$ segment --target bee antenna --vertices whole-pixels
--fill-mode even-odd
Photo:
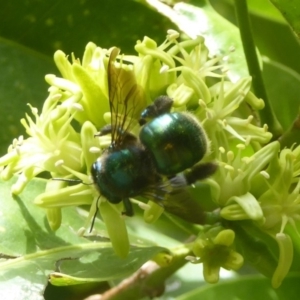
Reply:
[[[99,209],[98,204],[99,206],[99,201],[101,196],[100,194],[96,202],[96,210],[92,220],[91,226],[89,232],[90,233],[91,233],[94,226],[96,217],[98,213]]]

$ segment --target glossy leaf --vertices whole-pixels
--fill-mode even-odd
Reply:
[[[169,28],[169,22],[165,19],[161,18],[159,14],[148,10],[142,5],[133,1],[122,1],[118,0],[102,1],[93,0],[89,1],[56,0],[52,1],[35,1],[31,0],[24,2],[15,0],[8,2],[3,2],[1,6],[0,17],[2,24],[0,31],[1,36],[19,43],[46,55],[52,56],[55,50],[59,49],[69,54],[73,52],[78,56],[82,53],[87,42],[91,41],[104,47],[118,46],[122,46],[122,51],[133,51],[133,47],[137,39],[142,37],[146,34],[156,39],[164,39],[166,28]],[[151,20],[155,26],[139,25],[144,24],[145,20]]]
[[[218,284],[199,288],[180,296],[175,299],[177,300],[195,300],[200,299],[211,300],[220,299],[224,300],[241,299],[246,300],[250,299],[263,300],[267,299],[272,300],[297,299],[300,291],[298,282],[299,280],[299,274],[294,276],[290,276],[286,278],[282,286],[277,291],[272,288],[268,279],[257,276],[247,276],[232,280],[224,281]]]
[[[43,299],[41,295],[47,284],[48,276],[55,271],[64,272],[71,276],[80,277],[79,281],[104,281],[126,276],[138,269],[141,265],[163,249],[155,246],[149,247],[152,243],[144,239],[142,248],[138,247],[131,248],[130,253],[126,259],[120,259],[114,252],[109,241],[105,236],[101,238],[93,236],[88,238],[78,236],[77,232],[85,222],[84,211],[80,215],[75,208],[67,208],[63,210],[63,224],[56,232],[51,231],[45,217],[45,212],[40,208],[32,204],[34,197],[43,191],[45,184],[44,180],[32,180],[26,190],[19,196],[13,198],[10,194],[10,187],[12,182],[1,182],[0,187],[1,191],[0,208],[1,213],[0,226],[1,230],[0,235],[1,240],[0,251],[2,259],[0,263],[0,299]],[[98,221],[96,225],[97,232],[106,232],[103,223]],[[61,280],[56,279],[55,283],[61,285],[64,281],[62,275]],[[19,298],[12,295],[12,290]]]
[[[269,97],[279,121],[282,125],[285,130],[289,128],[295,120],[297,116],[300,104],[298,95],[300,94],[300,74],[291,69],[284,65],[264,57],[264,65],[263,74],[267,90]]]
[[[298,36],[299,39],[300,35],[300,26],[299,22],[300,14],[300,2],[296,0],[288,0],[290,1],[282,0],[271,0],[271,1],[278,9],[284,17],[288,22]]]
[[[4,39],[0,39],[0,67],[1,71],[0,76],[0,109],[2,117],[0,119],[0,154],[3,155],[6,151],[13,138],[25,133],[24,127],[20,124],[20,119],[24,117],[24,113],[30,111],[26,103],[30,103],[35,107],[41,108],[41,104],[47,96],[47,90],[48,86],[44,79],[45,74],[50,73],[58,73],[55,68],[51,58],[45,56]]]
[[[286,22],[283,17],[280,13],[270,2],[271,1],[261,0],[251,0],[247,1],[249,9],[251,13],[256,14],[264,18],[270,19],[271,20],[282,23],[286,23]]]

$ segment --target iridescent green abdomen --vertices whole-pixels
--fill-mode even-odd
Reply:
[[[168,175],[173,175],[183,171],[188,168],[190,168],[195,164],[201,160],[207,151],[207,139],[204,131],[200,124],[197,120],[187,113],[179,113],[168,113],[158,116],[148,123],[144,125],[140,133],[140,140],[147,150],[153,155],[157,170],[161,174]]]

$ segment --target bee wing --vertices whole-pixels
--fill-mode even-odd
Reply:
[[[167,212],[172,214],[188,222],[196,224],[205,224],[206,214],[203,208],[198,201],[194,199],[189,191],[189,186],[184,187],[180,188],[170,193],[162,203],[163,206]]]
[[[152,186],[148,192],[145,196],[146,196],[156,203],[164,208],[167,212],[172,214],[188,222],[196,224],[204,224],[206,220],[207,215],[202,206],[193,196],[190,190],[192,187],[188,185],[186,180],[183,176],[179,174],[160,185]]]
[[[112,141],[115,145],[121,145],[123,137],[122,133],[126,132],[130,127],[132,118],[138,119],[142,110],[146,105],[145,95],[143,90],[136,82],[134,71],[127,65],[123,65],[121,59],[117,65],[116,59],[120,51],[118,48],[113,48],[110,54],[108,65],[108,85],[110,109],[111,113]]]

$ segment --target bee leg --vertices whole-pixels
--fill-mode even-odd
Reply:
[[[197,164],[191,168],[191,169],[184,172],[184,176],[188,185],[190,185],[194,183],[199,180],[202,180],[214,174],[218,167],[219,166],[215,163],[213,162],[209,162],[207,163],[201,163]]]
[[[131,201],[130,202],[129,198],[124,198],[123,201],[124,206],[125,210],[126,211],[122,212],[122,215],[130,216],[131,218],[134,214],[134,213]]]
[[[99,201],[101,196],[100,195],[97,199],[96,204],[96,208],[92,221],[91,226],[89,232],[90,233],[92,232],[95,222],[97,214],[98,214],[99,208]]]
[[[147,123],[148,119],[152,119],[158,116],[162,115],[166,113],[169,113],[173,104],[173,100],[167,96],[159,96],[151,105],[147,106],[145,110],[141,113],[141,117],[139,121],[139,123],[141,126]]]
[[[109,125],[104,125],[106,126],[102,127],[100,131],[94,135],[95,137],[99,136],[103,136],[111,133],[112,132],[112,128],[111,124],[107,124]]]
[[[164,114],[170,112],[174,101],[169,97],[165,95],[163,95],[158,97],[157,97],[154,102],[155,108],[156,106],[156,116]]]

